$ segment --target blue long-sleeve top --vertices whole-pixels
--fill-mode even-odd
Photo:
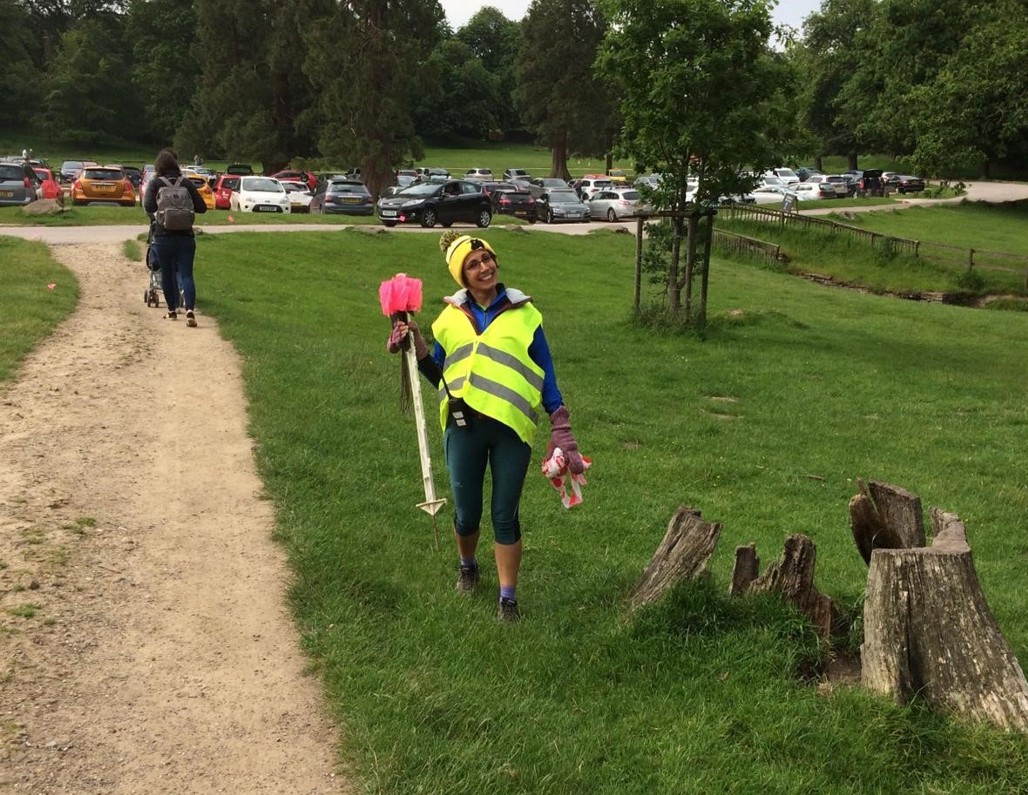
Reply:
[[[562,395],[558,387],[551,352],[541,324],[536,330],[528,351],[530,358],[543,370],[544,376],[541,398],[544,409],[549,415],[563,404]],[[481,307],[469,296],[463,306],[470,314],[475,324],[477,333],[481,334],[501,312],[511,310],[510,303],[505,286],[501,283],[497,285],[499,294],[488,307]],[[437,340],[431,355],[419,361],[419,368],[426,378],[438,388],[446,356],[446,352]]]

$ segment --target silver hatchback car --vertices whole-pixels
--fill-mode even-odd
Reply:
[[[0,205],[6,206],[15,205],[25,205],[40,198],[42,182],[31,166],[26,162],[0,162]]]

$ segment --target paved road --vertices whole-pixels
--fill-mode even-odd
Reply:
[[[148,231],[144,223],[136,225],[59,227],[19,226],[0,226],[0,234],[42,241],[53,245],[116,242],[138,238]],[[930,204],[955,203],[965,200],[991,202],[1000,202],[1028,199],[1028,183],[1002,182],[968,182],[966,197],[951,199],[926,199],[906,197],[899,204],[844,208],[848,211],[863,212]],[[204,233],[217,234],[241,231],[276,232],[317,231],[339,231],[354,227],[340,226],[320,226],[289,224],[275,225],[200,225]],[[599,227],[608,228],[614,224],[582,223],[565,223],[556,225],[542,224],[520,227],[526,230],[557,232],[567,234],[585,234]],[[834,212],[841,208],[833,207],[826,201],[824,206],[803,207],[802,213],[816,215]],[[440,229],[430,230],[417,227],[396,227],[387,233],[440,232]],[[619,225],[635,230],[635,222],[625,222]]]

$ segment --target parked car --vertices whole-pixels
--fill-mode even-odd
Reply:
[[[796,193],[786,186],[778,185],[763,185],[752,190],[750,194],[754,199],[755,203],[762,204],[780,203],[787,197],[796,197]]]
[[[530,223],[534,223],[538,220],[537,203],[535,198],[523,183],[502,182],[504,183],[494,183],[489,195],[491,199],[494,214],[510,215],[524,220]]]
[[[147,188],[155,173],[155,166],[152,164],[148,164],[143,166],[141,173],[140,189],[138,190],[140,205],[145,199]]]
[[[94,161],[76,160],[67,160],[62,163],[58,173],[59,181],[63,184],[71,184],[84,167],[91,165],[97,165]]]
[[[801,182],[807,181],[814,176],[823,176],[823,172],[811,166],[801,166],[794,170]]]
[[[885,187],[882,178],[884,172],[880,169],[872,169],[870,170],[864,170],[857,186],[857,191],[860,196],[884,196]]]
[[[281,183],[276,179],[269,177],[249,175],[240,177],[239,187],[230,195],[230,209],[239,212],[270,212],[284,214],[291,214],[291,204],[287,194]]]
[[[580,198],[584,200],[590,198],[596,191],[613,186],[613,182],[607,175],[587,174],[575,182],[574,189]]]
[[[791,188],[798,198],[803,201],[827,199],[836,199],[837,195],[834,187],[831,183],[806,181],[791,186]]]
[[[611,222],[615,222],[625,218],[633,218],[641,211],[640,195],[637,189],[625,187],[614,187],[597,191],[586,203],[591,219],[605,219]]]
[[[304,183],[311,191],[316,190],[317,182],[317,177],[312,171],[290,170],[282,170],[269,176],[282,182],[289,181]]]
[[[203,199],[208,210],[213,210],[216,206],[216,200],[212,189],[205,175],[196,172],[191,169],[182,169],[183,176],[191,181],[196,187],[198,192]]]
[[[798,174],[790,168],[784,167],[780,167],[772,169],[772,173],[780,179],[786,185],[794,185],[800,183],[801,180]]]
[[[439,223],[447,227],[458,221],[475,224],[480,227],[488,227],[492,219],[492,209],[489,197],[482,191],[479,184],[466,180],[448,180],[441,182],[418,182],[389,197],[380,198],[377,206],[379,218],[385,226],[390,227],[400,223],[419,223],[429,229]]]
[[[213,190],[215,201],[215,208],[227,210],[230,209],[230,203],[232,192],[238,188],[241,177],[237,175],[225,174],[221,174],[216,181]]]
[[[32,169],[41,182],[36,194],[43,199],[48,199],[59,200],[63,198],[63,189],[55,179],[52,170],[41,166],[37,166]]]
[[[311,214],[340,214],[369,216],[374,214],[374,203],[373,198],[367,187],[361,181],[339,177],[321,181],[314,192],[309,207]]]
[[[509,168],[504,171],[502,176],[503,180],[508,182],[519,181],[527,181],[531,179],[531,175],[526,169],[518,168]]]
[[[223,173],[232,175],[241,176],[254,175],[254,170],[250,164],[240,164],[230,164],[226,166]]]
[[[40,198],[40,180],[32,166],[25,162],[0,162],[0,205],[25,205]]]
[[[544,178],[531,178],[527,184],[529,192],[538,199],[542,194],[549,190],[556,190],[569,189],[570,187],[566,181],[560,178],[554,178],[546,177]]]
[[[580,199],[575,191],[569,187],[564,188],[546,189],[537,199],[537,212],[549,223],[590,221],[590,212],[588,206]]]
[[[494,179],[492,170],[488,168],[479,167],[467,169],[463,177],[470,180],[491,181]]]
[[[626,173],[621,169],[612,169],[607,172],[607,177],[614,183],[615,187],[622,186],[627,186],[629,181]]]
[[[121,165],[122,169],[125,174],[133,184],[133,186],[138,194],[140,190],[142,178],[142,171],[139,167]]]
[[[96,165],[83,168],[71,186],[71,197],[74,205],[86,205],[94,201],[115,202],[123,206],[136,206],[136,195],[134,187],[119,165]]]
[[[851,197],[855,194],[856,188],[855,184],[850,179],[847,175],[841,174],[836,175],[829,175],[825,176],[825,181],[833,185],[836,191],[837,196],[841,198],[847,198]]]
[[[911,175],[903,175],[897,174],[892,176],[889,182],[889,188],[895,190],[902,194],[925,191],[926,183],[922,178]]]
[[[449,179],[451,175],[448,169],[433,167],[419,167],[415,169],[417,175],[417,179],[421,181],[430,181],[431,178],[438,177]]]
[[[304,183],[289,181],[281,181],[282,186],[284,187],[289,198],[292,213],[309,213],[313,195],[310,189]]]

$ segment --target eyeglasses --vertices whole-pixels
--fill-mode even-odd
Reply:
[[[486,251],[476,260],[465,261],[464,270],[471,271],[476,270],[484,263],[495,261],[495,257],[490,251]]]

